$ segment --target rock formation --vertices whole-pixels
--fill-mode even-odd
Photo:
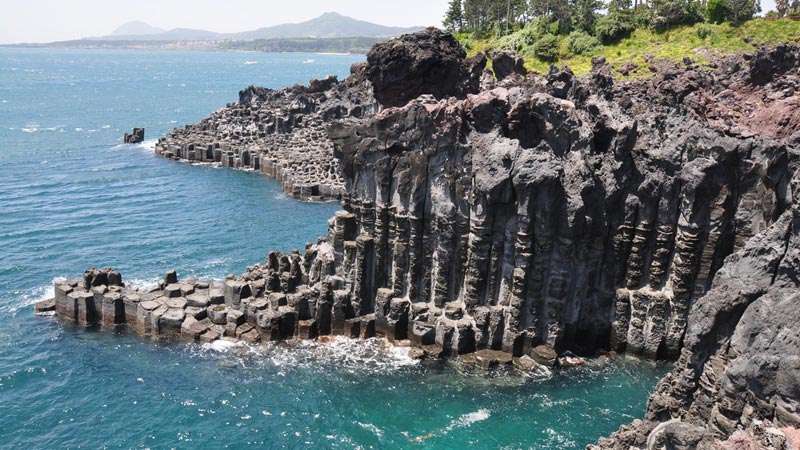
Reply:
[[[480,88],[480,78],[486,64],[486,58],[481,54],[466,60],[466,52],[454,37],[435,28],[428,29],[374,46],[367,56],[366,76],[375,88],[375,97],[383,106],[403,106],[410,100],[426,94],[439,98],[455,97],[462,98],[471,93],[477,93]]]
[[[598,444],[600,448],[707,448],[731,438],[785,449],[800,423],[800,330],[798,318],[800,247],[800,136],[793,102],[800,89],[800,51],[788,46],[720,61],[715,72],[693,66],[661,65],[653,79],[619,83],[602,57],[594,60],[592,75],[578,79],[567,69],[552,68],[545,77],[525,76],[515,55],[495,54],[495,77],[484,72],[485,56],[468,59],[452,37],[430,30],[377,45],[344,83],[329,79],[281,91],[247,88],[236,103],[193,126],[172,132],[157,148],[162,155],[260,169],[274,163],[301,197],[304,185],[331,186],[330,197],[341,193],[343,209],[329,221],[329,234],[299,253],[270,253],[265,262],[223,282],[178,281],[173,273],[152,290],[136,291],[121,286],[121,277],[107,269],[56,287],[55,309],[60,317],[109,325],[125,323],[142,333],[209,340],[225,337],[261,341],[335,334],[405,340],[432,353],[450,355],[496,351],[552,365],[565,350],[588,355],[609,350],[652,358],[677,358],[676,369],[660,383],[645,417]],[[330,145],[310,160],[292,156],[283,140],[295,137]],[[778,125],[762,126],[770,113]],[[331,176],[320,182],[319,169]],[[322,155],[330,150],[337,164]]]
[[[239,93],[239,101],[228,105],[196,124],[176,129],[158,141],[155,151],[158,156],[190,162],[218,163],[224,167],[250,169],[261,172],[278,180],[287,195],[306,200],[339,200],[344,192],[344,184],[341,179],[338,159],[333,158],[333,145],[325,131],[325,125],[332,120],[347,117],[368,117],[374,115],[379,107],[372,96],[370,85],[364,81],[364,66],[357,63],[346,81],[340,82],[333,76],[320,80],[312,80],[309,85],[275,90],[250,86]]]
[[[123,137],[123,142],[129,144],[135,144],[140,143],[144,141],[145,129],[143,128],[134,128],[131,134],[125,133]]]

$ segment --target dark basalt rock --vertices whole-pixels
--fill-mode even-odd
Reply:
[[[161,145],[161,152],[193,155],[220,148],[193,145],[193,138],[227,136],[226,159],[233,168],[279,155],[268,150],[250,151],[249,143],[279,142],[275,136],[311,136],[329,146],[312,165],[334,156],[343,209],[330,219],[328,234],[299,253],[270,253],[265,262],[223,282],[174,281],[148,291],[101,285],[104,276],[91,271],[85,280],[56,284],[56,315],[83,323],[124,324],[141,333],[210,341],[225,336],[250,342],[341,334],[365,338],[375,335],[394,341],[407,339],[430,354],[457,355],[481,351],[481,365],[492,366],[499,350],[524,367],[539,364],[582,363],[576,356],[611,350],[648,358],[677,358],[675,369],[661,381],[643,417],[598,443],[597,449],[714,448],[746,441],[754,448],[790,449],[800,424],[800,157],[794,94],[800,91],[800,60],[794,47],[759,53],[748,62],[732,57],[721,61],[713,74],[690,65],[653,62],[654,80],[616,81],[606,61],[595,59],[591,76],[579,79],[567,68],[552,68],[545,78],[514,76],[478,85],[483,56],[469,62],[453,37],[431,29],[374,47],[366,64],[354,65],[351,77],[317,94],[314,88],[272,90],[246,88],[239,102],[184,132],[176,130]],[[296,158],[292,171],[309,166],[308,157]],[[371,88],[387,109],[379,112]],[[779,69],[765,71],[771,57]]]
[[[125,133],[123,138],[123,142],[127,144],[135,144],[140,143],[144,141],[145,132],[145,128],[134,128],[131,134]]]
[[[764,85],[774,80],[789,71],[797,65],[800,60],[800,51],[795,47],[786,44],[782,44],[773,49],[764,47],[759,49],[750,62],[750,77],[755,84]]]
[[[513,52],[507,51],[499,51],[489,54],[492,61],[492,68],[497,80],[503,80],[511,76],[523,76],[527,75],[527,71],[524,66],[524,60]]]
[[[609,439],[603,439],[595,449],[643,448],[664,433],[658,423],[670,420],[695,430],[687,435],[696,439],[724,441],[738,430],[744,430],[737,439],[754,444],[743,448],[794,449],[800,442],[786,443],[786,434],[795,434],[800,425],[800,282],[800,208],[796,203],[770,227],[750,240],[743,249],[730,257],[719,271],[711,290],[692,306],[684,347],[673,371],[660,382],[649,401],[645,420],[622,428]],[[784,435],[784,443],[766,443],[763,428],[772,428],[773,437]],[[702,448],[689,445],[681,448]]]
[[[452,96],[463,98],[467,93],[476,93],[479,85],[479,78],[485,64],[485,57],[481,56],[468,62],[466,58],[466,52],[452,35],[432,27],[416,33],[404,35],[396,39],[375,45],[367,55],[366,77],[373,85],[375,98],[384,106],[402,106],[421,95],[429,94],[437,98],[444,98]]]
[[[308,86],[299,85],[278,90],[249,86],[239,92],[239,101],[217,111],[197,124],[175,129],[157,143],[155,153],[167,158],[196,163],[218,164],[224,167],[255,170],[280,180],[286,194],[303,200],[338,200],[344,192],[338,162],[333,156],[333,146],[325,132],[325,124],[333,120],[349,117],[368,118],[377,112],[378,104],[372,96],[371,85],[363,78],[364,64],[354,64],[351,76],[340,82],[334,75],[320,80],[311,80]]]

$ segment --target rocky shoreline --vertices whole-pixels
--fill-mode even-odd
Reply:
[[[322,80],[312,80],[308,86],[298,86],[276,90],[251,86],[240,92],[238,102],[231,103],[196,124],[175,129],[165,137],[159,139],[155,147],[155,155],[188,163],[215,163],[227,168],[256,170],[278,180],[287,195],[302,200],[321,201],[340,200],[345,191],[338,159],[334,158],[333,145],[326,132],[326,126],[330,121],[348,117],[364,118],[373,116],[379,108],[363,78],[364,65],[355,64],[347,80],[340,82],[334,75]]]
[[[83,278],[56,285],[56,299],[36,305],[67,320],[130,328],[142,334],[203,341],[237,339],[250,342],[337,335],[407,342],[431,356],[472,354],[486,367],[512,359],[519,364],[555,364],[559,355],[593,355],[609,351],[650,358],[678,359],[649,401],[647,416],[599,443],[597,448],[793,448],[800,422],[800,293],[800,120],[796,106],[800,85],[800,49],[788,45],[718,61],[715,69],[653,61],[651,80],[617,82],[604,60],[596,58],[591,76],[577,79],[568,69],[553,68],[545,77],[526,74],[518,56],[508,53],[491,54],[492,73],[483,54],[469,59],[454,37],[430,29],[376,45],[345,82],[329,79],[278,91],[248,87],[239,100],[196,124],[171,132],[155,149],[163,157],[257,169],[280,179],[287,193],[302,199],[340,198],[343,208],[329,222],[329,234],[299,253],[270,253],[265,261],[223,281],[180,280],[170,271],[162,284],[146,291],[123,287],[120,275],[109,269],[87,271]]]

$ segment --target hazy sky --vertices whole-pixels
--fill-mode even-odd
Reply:
[[[268,0],[1,0],[0,5],[0,43],[46,42],[109,34],[118,26],[131,20],[140,20],[161,28],[193,28],[221,32],[239,32],[290,22],[301,22],[331,11],[359,19],[392,26],[417,26],[440,25],[448,0],[284,0],[280,1]]]
[[[0,7],[0,43],[46,42],[109,34],[118,26],[131,20],[140,20],[162,28],[193,28],[221,32],[240,32],[288,22],[302,22],[329,11],[385,25],[403,26],[434,25],[439,26],[447,5],[447,0],[242,0],[2,0]],[[774,0],[761,0],[764,11],[774,9]]]

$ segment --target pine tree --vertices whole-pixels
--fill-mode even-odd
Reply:
[[[464,30],[464,17],[462,7],[462,0],[451,0],[443,22],[443,24],[447,30],[456,33],[462,33]]]
[[[761,12],[760,0],[727,0],[728,8],[730,15],[729,20],[735,24],[739,24],[745,21],[752,19],[757,13]]]
[[[594,29],[597,18],[597,11],[604,6],[603,2],[596,0],[575,0],[575,10],[574,14],[575,28],[586,32],[590,34],[594,34]]]

